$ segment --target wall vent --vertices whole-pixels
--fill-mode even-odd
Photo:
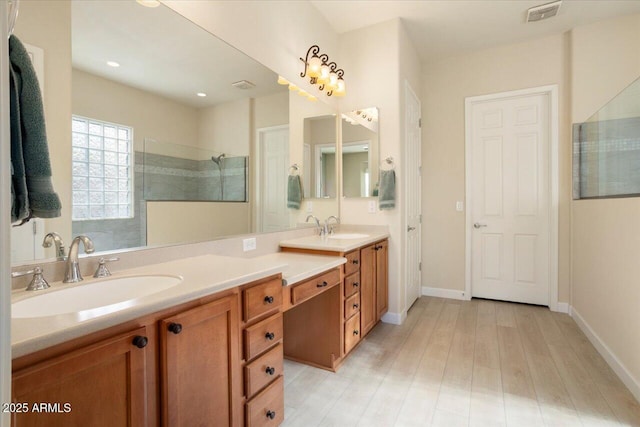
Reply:
[[[255,87],[255,84],[249,81],[245,80],[241,80],[233,83],[231,84],[236,88],[246,90]]]
[[[526,22],[534,22],[539,21],[556,16],[562,3],[562,0],[561,0],[545,4],[528,9]]]

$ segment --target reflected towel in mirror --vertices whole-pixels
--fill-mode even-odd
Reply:
[[[378,198],[379,198],[379,210],[389,210],[395,208],[395,196],[396,198],[395,185],[396,180],[395,177],[395,170],[380,170],[380,182]]]
[[[299,175],[289,175],[288,178],[287,207],[294,209],[300,209],[303,194],[302,183]]]

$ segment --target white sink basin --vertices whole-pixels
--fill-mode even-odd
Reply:
[[[345,239],[343,240],[357,239],[369,237],[369,235],[368,234],[356,233],[337,233],[328,236],[329,239]]]
[[[32,297],[12,303],[12,318],[32,318],[74,313],[78,315],[79,320],[84,320],[124,309],[133,305],[135,299],[157,293],[177,285],[182,281],[182,277],[165,275],[151,275],[147,276],[135,276],[112,278],[86,283],[81,282],[73,287],[59,290],[54,290],[44,293],[36,294]]]

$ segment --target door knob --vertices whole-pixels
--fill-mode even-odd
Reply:
[[[416,229],[416,227],[408,226],[407,229],[408,232],[412,231]]]
[[[473,224],[474,228],[478,229],[483,227],[487,227],[487,225],[485,224],[481,224],[476,222],[476,223]]]

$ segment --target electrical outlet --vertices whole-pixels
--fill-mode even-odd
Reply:
[[[456,204],[456,211],[461,212],[464,210],[464,206],[463,201],[457,201]]]
[[[376,213],[376,201],[369,201],[368,204],[368,213]]]
[[[256,238],[246,238],[248,239],[243,239],[243,251],[247,251],[256,250],[257,246]]]
[[[309,201],[307,201],[306,204],[306,212],[308,213],[312,213],[313,211],[313,202]]]

